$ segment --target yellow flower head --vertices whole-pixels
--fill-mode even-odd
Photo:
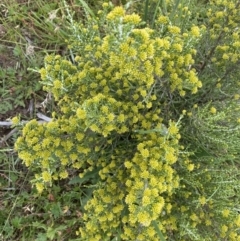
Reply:
[[[170,122],[170,127],[169,125],[168,131],[170,135],[176,135],[178,133],[178,129],[177,125],[173,122]]]
[[[217,111],[215,107],[211,107],[210,109],[210,113],[215,114],[216,114]]]
[[[43,172],[42,173],[42,177],[44,182],[50,182],[52,178],[51,179],[51,174],[49,172],[45,171]]]
[[[84,110],[80,108],[77,110],[77,117],[80,119],[85,119],[86,118],[86,114],[85,110]]]
[[[36,188],[38,192],[38,193],[42,193],[42,192],[44,189],[44,185],[43,184],[38,182],[38,183],[35,184]]]
[[[206,203],[206,198],[203,196],[199,198],[199,201],[201,205],[205,205]]]
[[[175,34],[179,34],[181,31],[179,27],[175,26],[168,26],[168,29],[170,33]]]
[[[68,177],[68,173],[65,169],[63,172],[62,170],[59,174],[59,177],[62,179],[66,179]]]
[[[168,22],[168,18],[165,16],[160,16],[157,21],[159,22],[157,23],[163,24],[167,24]]]
[[[15,126],[19,124],[20,124],[20,120],[19,116],[16,116],[11,119],[13,127],[14,126]]]
[[[125,10],[122,8],[124,7],[119,6],[115,7],[107,16],[108,21],[109,20],[113,20],[123,17],[125,13]]]
[[[127,23],[135,24],[135,25],[139,23],[141,20],[140,16],[136,14],[132,14],[130,15],[126,15],[124,18],[124,22]]]
[[[230,213],[230,210],[228,209],[224,209],[222,212],[222,216],[224,217],[228,217]]]
[[[191,29],[191,34],[196,37],[199,37],[200,35],[200,31],[198,26],[193,26]]]
[[[189,171],[193,171],[194,169],[194,164],[188,164],[187,168],[188,170]]]

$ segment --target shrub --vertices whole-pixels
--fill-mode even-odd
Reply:
[[[235,164],[238,159],[239,126],[236,111],[237,105],[233,98],[221,99],[223,91],[233,91],[232,87],[224,82],[225,76],[239,61],[239,53],[237,48],[239,35],[233,34],[229,36],[230,27],[224,33],[215,29],[214,20],[225,25],[227,20],[232,27],[239,21],[239,14],[233,10],[240,4],[232,5],[223,1],[216,1],[213,17],[207,27],[188,23],[187,27],[171,25],[176,16],[162,15],[156,19],[154,28],[143,27],[140,16],[136,14],[127,14],[123,7],[116,7],[112,9],[110,4],[104,3],[96,18],[92,17],[81,23],[76,23],[70,18],[72,33],[68,41],[71,58],[67,59],[58,55],[47,55],[45,59],[45,67],[39,70],[45,90],[52,93],[58,106],[57,111],[53,112],[51,121],[40,125],[37,120],[30,121],[23,128],[22,135],[16,142],[16,148],[23,162],[37,173],[33,182],[40,194],[55,181],[74,176],[77,171],[81,178],[93,172],[95,189],[85,207],[82,225],[77,232],[82,240],[160,240],[232,240],[239,240],[240,217],[237,212],[239,208],[233,198],[237,195],[235,189],[239,187],[238,175]],[[227,59],[223,57],[218,39],[218,33],[223,42],[231,43],[233,47],[224,48],[232,62],[224,68]],[[228,15],[221,21],[217,18],[219,9],[224,8]],[[202,40],[207,36],[213,39],[213,45],[202,46]],[[195,64],[204,52],[206,55],[200,67]],[[235,71],[231,71],[232,85],[236,85]],[[212,86],[221,82],[221,88],[212,91]],[[205,97],[205,93],[211,93],[213,97]],[[216,72],[219,68],[224,72]]]

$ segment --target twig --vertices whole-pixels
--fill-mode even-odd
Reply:
[[[12,124],[12,122],[10,121],[0,121],[0,126],[11,126]]]
[[[53,119],[49,117],[48,117],[43,114],[39,112],[36,114],[38,118],[43,120],[47,122],[49,122]]]
[[[37,117],[42,120],[39,120],[38,123],[41,124],[52,121],[52,118],[48,117],[43,114],[39,112],[38,114],[37,112]],[[18,128],[16,127],[13,129],[6,135],[2,138],[0,140],[0,145],[1,145],[5,142],[12,136],[13,136],[14,133],[18,131]],[[12,121],[0,121],[0,126],[11,126],[13,125]],[[30,121],[21,121],[20,124],[25,124],[29,122]]]
[[[19,129],[15,128],[12,130],[0,140],[0,146],[10,138],[10,137]]]

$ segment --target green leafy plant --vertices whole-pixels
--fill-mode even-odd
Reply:
[[[75,21],[70,9],[67,13],[71,34],[67,40],[70,57],[51,55],[45,56],[44,68],[39,70],[44,88],[54,96],[57,106],[51,117],[51,121],[41,124],[36,120],[29,121],[24,127],[15,145],[19,156],[35,175],[31,182],[42,197],[55,188],[60,192],[62,183],[67,183],[69,192],[63,202],[72,203],[71,196],[76,197],[75,188],[81,198],[81,221],[72,220],[62,225],[54,224],[64,213],[58,201],[46,206],[44,213],[50,209],[52,223],[50,227],[37,221],[36,226],[45,231],[39,233],[38,240],[54,239],[72,222],[80,227],[76,231],[81,240],[239,240],[240,217],[238,212],[239,208],[239,136],[238,91],[239,73],[237,69],[239,62],[239,13],[239,2],[218,0],[205,5],[201,3],[201,10],[198,15],[188,1],[155,1],[157,5],[152,19],[148,19],[153,8],[147,0],[144,4],[144,23],[139,15],[130,13],[122,7],[113,7],[107,3],[103,3],[103,9],[95,14],[85,5],[86,15],[83,21]],[[17,228],[22,220],[16,219],[13,223]],[[19,120],[14,119],[17,125]],[[151,27],[145,27],[149,23]]]

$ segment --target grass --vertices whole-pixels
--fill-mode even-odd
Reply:
[[[88,14],[94,17],[102,1],[91,1],[75,0],[61,1],[55,0],[51,1],[43,0],[2,0],[0,6],[0,111],[0,234],[0,239],[4,241],[13,240],[35,240],[39,241],[52,240],[79,240],[75,232],[82,223],[83,207],[89,199],[94,189],[94,172],[83,178],[74,177],[75,173],[71,173],[73,177],[68,181],[60,181],[56,183],[42,195],[38,195],[30,180],[35,178],[31,168],[27,169],[22,163],[14,149],[14,143],[19,134],[18,130],[12,132],[13,127],[3,124],[13,117],[20,115],[22,120],[28,121],[36,117],[38,112],[50,117],[52,110],[57,108],[50,94],[43,91],[39,74],[36,70],[41,69],[46,54],[55,53],[67,57],[71,55],[67,49],[66,40],[71,33],[67,10],[74,12],[74,20],[84,19]],[[190,1],[176,1],[169,11],[166,1],[150,1],[146,0],[141,3],[132,1],[122,1],[123,4],[129,2],[130,9],[141,12],[145,24],[153,28],[158,14],[167,14],[171,9],[171,17],[174,24],[181,23],[180,29],[188,28],[188,20],[182,22],[181,15],[174,17],[180,3],[190,7]],[[206,18],[205,1],[199,1],[201,5],[199,15],[190,21],[203,23]],[[204,50],[198,53],[199,62],[204,55],[205,50],[211,53],[212,46],[207,46],[208,42],[200,43]],[[209,95],[214,93],[214,89],[209,88],[211,92],[207,94],[200,92],[206,102],[212,101]],[[206,76],[199,71],[199,75],[210,77],[212,73],[211,64],[207,63],[209,68]],[[199,136],[209,132],[203,122],[202,131]],[[206,153],[203,145],[198,151],[200,156]],[[160,240],[165,240],[162,231],[158,229]],[[223,78],[227,79],[227,69],[225,73],[221,73]],[[192,129],[187,127],[185,132],[191,134]],[[117,6],[121,1],[111,1]],[[239,168],[239,160],[233,164]],[[238,141],[240,136],[236,135],[234,140]],[[208,84],[215,87],[215,82]],[[215,99],[219,101],[219,95]],[[188,103],[183,103],[189,107]],[[196,141],[200,143],[202,139]],[[200,123],[195,122],[196,126]],[[234,84],[231,88],[235,88]]]

